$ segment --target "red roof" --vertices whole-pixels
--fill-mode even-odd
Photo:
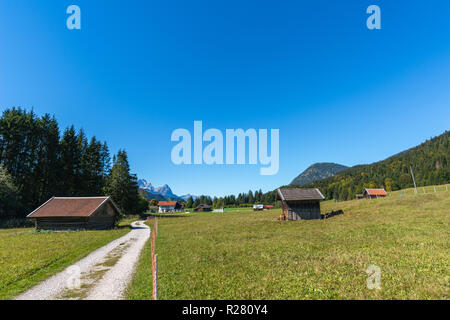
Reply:
[[[264,205],[264,208],[274,208],[274,206],[272,205]]]
[[[110,201],[119,213],[121,213],[109,197],[53,197],[31,213],[26,217],[31,218],[54,217],[89,217],[100,207],[107,201]]]
[[[177,202],[178,201],[160,201],[158,204],[158,206],[176,206]]]
[[[366,189],[366,191],[369,195],[384,196],[387,194],[385,190],[383,189]]]

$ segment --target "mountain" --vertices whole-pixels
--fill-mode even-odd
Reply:
[[[298,185],[302,186],[315,181],[320,180],[331,177],[340,172],[344,170],[349,168],[349,167],[342,165],[334,163],[316,163],[309,167],[292,181],[290,185]]]
[[[319,188],[327,199],[347,200],[354,199],[355,195],[363,192],[364,188],[385,188],[388,192],[406,188],[413,187],[413,182],[410,167],[412,168],[416,183],[418,187],[433,185],[445,184],[450,182],[450,131],[446,131],[441,135],[426,141],[418,146],[396,154],[386,159],[372,164],[355,166],[340,172],[334,176],[307,184],[306,187],[315,187]]]
[[[173,200],[182,200],[187,201],[188,198],[192,196],[194,200],[198,198],[198,196],[194,196],[189,194],[181,196],[178,196],[172,192],[171,188],[166,184],[161,187],[155,187],[149,182],[144,179],[138,179],[138,185],[141,190],[145,191],[148,200],[155,199],[160,201]]]
[[[199,198],[200,198],[199,196],[191,195],[192,194],[188,194],[186,195],[185,195],[178,197],[186,201],[191,197],[192,197],[194,201]]]

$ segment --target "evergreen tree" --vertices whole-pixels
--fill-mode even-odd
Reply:
[[[0,163],[0,218],[16,217],[21,210],[21,206],[20,201],[19,192],[17,188],[14,184],[11,176],[4,167]]]
[[[186,208],[193,208],[193,204],[194,200],[193,202],[193,198],[194,197],[190,196],[187,201],[186,204]]]
[[[137,179],[135,175],[130,174],[130,169],[127,155],[124,150],[120,150],[114,158],[114,162],[110,174],[106,180],[104,190],[105,194],[111,196],[114,201],[119,207],[123,214],[129,215],[142,213],[142,209],[139,205],[139,199]]]
[[[78,196],[78,186],[77,188],[78,177],[77,177],[80,171],[80,161],[81,163],[78,140],[74,126],[71,126],[65,130],[60,145],[61,150],[60,163],[60,186],[59,191],[60,195],[65,196]]]

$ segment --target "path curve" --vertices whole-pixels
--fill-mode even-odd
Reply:
[[[47,300],[70,299],[103,300],[118,300],[123,299],[124,292],[131,279],[143,248],[150,235],[150,228],[145,225],[144,221],[137,221],[132,224],[132,230],[126,235],[113,241],[91,253],[87,256],[68,268],[37,285],[26,292],[16,297],[16,300]]]

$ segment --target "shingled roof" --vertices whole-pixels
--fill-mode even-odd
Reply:
[[[178,202],[176,201],[159,201],[158,206],[176,206]]]
[[[105,203],[110,201],[120,215],[120,211],[110,197],[53,197],[46,202],[27,216],[27,218],[63,217],[89,217],[101,207]]]
[[[277,190],[277,200],[288,201],[298,201],[319,200],[323,200],[326,198],[322,194],[319,189],[315,188],[311,189],[301,188],[282,188]]]

